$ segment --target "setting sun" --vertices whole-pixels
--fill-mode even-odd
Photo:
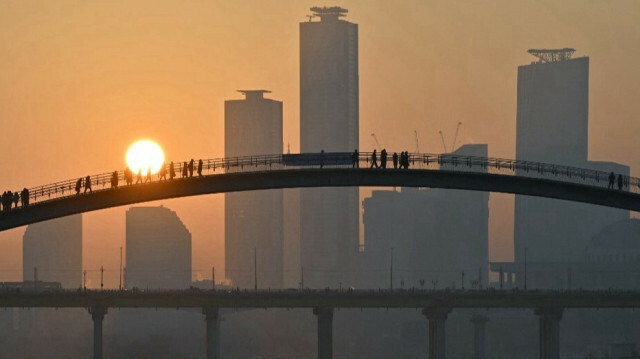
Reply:
[[[143,174],[146,174],[148,168],[151,168],[151,173],[154,174],[159,171],[164,162],[164,154],[160,146],[154,142],[149,140],[136,141],[133,145],[131,145],[126,154],[126,162],[129,168],[135,173],[142,170]]]

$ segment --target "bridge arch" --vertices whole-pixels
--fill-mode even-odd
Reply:
[[[411,187],[422,187],[507,193],[566,200],[629,210],[640,211],[640,194],[590,185],[551,179],[469,171],[438,169],[385,170],[362,168],[326,168],[302,168],[270,170],[260,170],[232,173],[227,173],[154,182],[142,185],[122,186],[116,189],[100,190],[88,194],[74,195],[41,202],[0,215],[0,231],[60,217],[114,207],[165,199],[211,194],[244,191],[290,188],[325,187],[388,187],[392,186]]]

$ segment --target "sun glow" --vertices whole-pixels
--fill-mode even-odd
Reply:
[[[135,173],[141,170],[144,175],[147,171],[150,167],[152,174],[156,174],[160,169],[164,162],[164,154],[160,146],[154,142],[149,140],[140,140],[131,145],[126,154],[126,162],[129,168]]]

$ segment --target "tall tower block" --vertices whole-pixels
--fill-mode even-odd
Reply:
[[[629,175],[629,167],[611,162],[596,162],[588,160],[588,105],[589,57],[571,59],[574,49],[559,49],[528,50],[540,60],[518,68],[516,156],[517,160],[527,160],[573,166]],[[526,248],[528,261],[540,263],[579,262],[583,260],[585,248],[593,236],[606,225],[630,217],[627,211],[564,201],[515,195],[514,237],[515,261],[523,264]],[[534,287],[535,283],[530,282],[528,287]],[[518,279],[518,285],[523,286],[523,282]]]
[[[553,50],[528,50],[541,60],[518,68],[517,109],[516,159],[527,160],[577,166],[585,164],[588,159],[588,101],[589,57],[570,59],[574,49],[567,49]]]
[[[359,146],[358,24],[342,21],[348,10],[338,7],[314,7],[309,22],[300,23],[300,142],[301,152],[351,152]],[[355,188],[324,188],[320,189],[302,189],[300,195],[300,209],[301,263],[305,276],[305,287],[336,287],[341,283],[348,285],[353,257],[358,249],[359,237],[359,190]]]
[[[245,288],[254,288],[254,264],[259,288],[282,288],[284,279],[283,262],[284,229],[283,224],[283,190],[265,190],[259,191],[229,193],[225,194],[225,276],[233,281],[233,285]],[[229,157],[262,154],[281,154],[283,143],[283,102],[264,98],[264,94],[270,92],[266,90],[239,90],[247,99],[225,101],[225,156]]]

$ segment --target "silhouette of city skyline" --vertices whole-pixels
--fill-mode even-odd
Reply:
[[[237,291],[247,288],[329,288],[343,290],[384,287],[388,278],[389,290],[444,289],[504,289],[504,274],[508,274],[508,286],[533,290],[538,288],[571,289],[578,283],[604,289],[611,286],[635,290],[635,281],[619,273],[628,273],[634,279],[640,271],[634,244],[622,238],[609,248],[607,237],[624,238],[638,229],[626,210],[515,195],[514,262],[492,261],[489,249],[497,243],[491,236],[490,207],[507,213],[510,209],[490,205],[489,193],[403,187],[399,192],[340,187],[225,193],[224,237],[225,274],[219,282],[230,283]],[[395,150],[384,131],[371,134],[377,145],[368,147],[360,141],[360,50],[357,23],[344,20],[348,10],[337,7],[311,7],[312,16],[299,24],[300,44],[299,149],[310,156],[284,157],[288,128],[283,110],[292,101],[263,99],[268,90],[240,90],[247,99],[225,101],[223,134],[225,157],[276,154],[282,162],[304,159],[321,170],[331,171],[328,161],[358,150],[367,156],[370,148]],[[498,357],[524,352],[518,348],[535,348],[535,341],[515,331],[534,316],[517,313],[498,313],[501,325],[487,324],[487,313],[456,309],[450,317],[451,308],[425,308],[420,315],[404,309],[391,316],[314,307],[318,328],[300,330],[300,337],[317,335],[317,356],[330,359],[334,351],[353,355],[398,354],[393,348],[400,348],[405,357],[424,356],[423,350],[411,349],[425,342],[428,323],[430,358],[484,356],[489,351]],[[515,160],[508,163],[515,175],[528,173],[529,167],[517,167],[517,160],[552,162],[550,175],[563,165],[575,166],[578,172],[561,173],[566,179],[589,170],[624,175],[624,191],[634,191],[630,165],[589,160],[589,57],[572,58],[575,48],[528,50],[540,61],[519,67],[517,82]],[[224,353],[249,353],[232,346],[245,340],[240,330],[253,320],[257,323],[248,330],[255,335],[278,322],[278,314],[257,314],[253,311],[235,316],[205,307],[202,313],[176,312],[152,325],[153,315],[131,313],[116,316],[118,324],[109,324],[110,312],[91,307],[90,314],[101,334],[104,317],[106,328],[122,335],[120,339],[110,338],[112,346],[133,354],[137,335],[151,325],[155,337],[145,345],[166,344],[169,329],[189,328],[204,315],[206,323],[207,357],[211,357],[211,342],[219,353],[220,341],[228,340]],[[601,336],[603,347],[636,330],[625,323],[636,317],[628,312],[617,312],[609,317],[593,312],[576,314],[536,307],[536,318],[540,319],[540,356],[558,358],[558,353],[589,352],[584,346]],[[126,243],[127,261],[155,254],[142,270],[127,262],[129,287],[188,288],[196,277],[211,277],[194,244],[192,264],[191,235],[186,224],[180,223],[190,245],[179,250],[163,242],[155,250]],[[397,150],[406,150],[418,146],[420,133],[403,120],[405,106],[398,106],[389,135],[400,128],[408,137]],[[465,139],[450,154],[465,156],[471,151],[480,158],[488,158],[488,147]],[[47,336],[43,330],[24,329],[39,324],[34,316],[22,330],[3,323],[3,330],[14,333],[14,344],[31,335]],[[165,268],[165,259],[182,253],[179,270],[169,269],[162,285],[153,274],[142,281],[145,271],[159,273]],[[269,332],[252,350],[281,356],[285,351],[271,348],[279,336]],[[23,281],[27,279],[33,262],[25,258],[32,230],[24,234],[25,250]],[[262,87],[261,78],[252,87],[238,82],[240,88],[269,88],[280,94],[277,81]],[[461,172],[455,159],[438,163],[443,171]],[[445,321],[458,345],[445,347]],[[303,322],[311,313],[287,315],[289,323]],[[622,190],[602,189],[596,195],[625,196]],[[136,329],[126,332],[127,317],[138,315]],[[466,171],[476,173],[499,168],[500,162]],[[173,348],[196,342],[183,333]],[[88,197],[100,194],[100,178],[86,176],[96,182]],[[29,209],[24,203],[21,208],[5,210],[6,218]],[[590,332],[583,330],[580,321],[601,323]],[[206,160],[204,182],[217,162]],[[182,353],[174,349],[170,355],[202,355],[200,349]],[[366,215],[378,214],[360,223],[360,200]],[[148,239],[152,242],[170,233],[162,229]],[[213,223],[220,213],[198,214]],[[589,273],[606,270],[608,274],[591,280]],[[21,312],[12,310],[11,321],[20,321]],[[625,343],[628,357],[638,343]],[[332,330],[351,334],[337,337],[334,346]],[[559,322],[570,335],[559,338]],[[184,137],[193,138],[193,125],[188,126]],[[367,106],[376,107],[390,103],[367,101]],[[146,225],[158,230],[165,221]],[[316,356],[307,344],[305,356]],[[227,337],[223,318],[230,320]],[[383,346],[370,338],[385,338]],[[180,271],[179,281],[168,278]],[[473,326],[476,336],[464,331]],[[40,279],[34,269],[33,284]],[[33,189],[34,206],[39,194]],[[507,338],[501,346],[497,344],[499,338]],[[495,141],[486,141],[493,150]],[[422,107],[433,100],[425,98]],[[255,61],[248,68],[261,66]]]

